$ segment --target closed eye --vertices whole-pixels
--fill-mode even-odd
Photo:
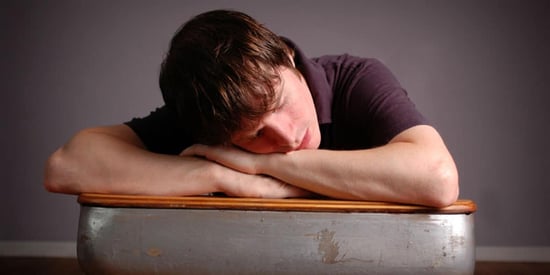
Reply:
[[[260,128],[262,129],[257,130],[254,136],[254,138],[257,138],[263,136],[264,132],[264,128]]]

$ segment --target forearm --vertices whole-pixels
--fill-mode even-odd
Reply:
[[[263,173],[267,174],[294,185],[317,193],[336,198],[383,201],[437,205],[441,203],[430,201],[435,197],[446,192],[440,191],[445,183],[440,180],[444,177],[442,169],[434,166],[436,162],[428,162],[414,157],[407,159],[392,159],[392,151],[399,146],[400,154],[406,154],[408,150],[416,150],[405,145],[395,145],[373,150],[351,151],[303,150],[284,155],[280,154],[269,161]]]
[[[216,191],[215,181],[209,178],[214,175],[208,171],[216,164],[198,158],[162,155],[149,152],[141,146],[139,140],[122,139],[118,136],[101,132],[88,130],[78,134],[65,145],[56,151],[47,161],[45,172],[45,186],[49,191],[74,194],[85,192],[132,194],[165,195],[196,195]],[[118,126],[117,130],[128,131],[132,130],[121,128],[127,126]]]
[[[79,133],[64,146],[56,151],[47,161],[45,172],[44,184],[47,189],[53,192],[76,194],[87,192],[127,194],[181,196],[199,195],[214,192],[223,192],[231,196],[280,198],[308,196],[312,193],[285,183],[271,177],[243,173],[203,158],[192,156],[176,156],[156,154],[145,150],[141,142],[130,129],[122,125],[84,130]]]
[[[372,149],[348,151],[314,150],[302,150],[286,153],[257,154],[248,152],[229,146],[208,146],[197,144],[186,149],[182,154],[188,156],[200,156],[234,170],[253,175],[267,175],[297,187],[334,198],[383,201],[426,205],[439,207],[448,205],[454,202],[458,195],[458,176],[454,162],[440,136],[431,126],[416,126],[404,131],[395,137],[386,145]]]
[[[259,172],[267,174],[294,185],[317,193],[336,198],[384,201],[419,204],[435,206],[445,206],[455,201],[458,193],[458,182],[456,168],[452,159],[442,144],[434,147],[434,142],[428,142],[429,146],[421,144],[406,142],[395,142],[375,149],[352,151],[306,150],[282,154],[265,155],[265,161],[260,162]]]

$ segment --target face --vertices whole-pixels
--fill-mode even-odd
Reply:
[[[280,93],[279,101],[274,111],[266,114],[250,129],[239,131],[234,134],[231,139],[233,144],[245,150],[256,153],[263,153],[286,152],[305,149],[315,149],[319,147],[321,137],[315,108],[310,91],[305,80],[294,71],[285,67],[280,70],[281,82],[275,87],[275,91]]]

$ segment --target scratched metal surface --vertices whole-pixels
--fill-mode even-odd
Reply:
[[[242,211],[175,209],[109,208],[82,206],[78,234],[78,256],[81,267],[88,274],[473,274],[475,261],[474,226],[473,214],[438,214],[325,213],[307,212]]]

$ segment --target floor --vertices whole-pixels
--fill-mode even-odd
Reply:
[[[80,271],[77,260],[68,258],[22,258],[0,257],[0,274],[7,275],[23,275],[27,274],[46,275],[54,274],[73,275],[85,274]],[[476,262],[475,275],[490,275],[494,274],[503,275],[530,274],[528,275],[550,274],[550,263],[520,263],[498,262]]]
[[[521,275],[525,274],[534,275],[550,275],[550,263],[519,263],[497,262],[476,262],[475,274],[486,275]]]

